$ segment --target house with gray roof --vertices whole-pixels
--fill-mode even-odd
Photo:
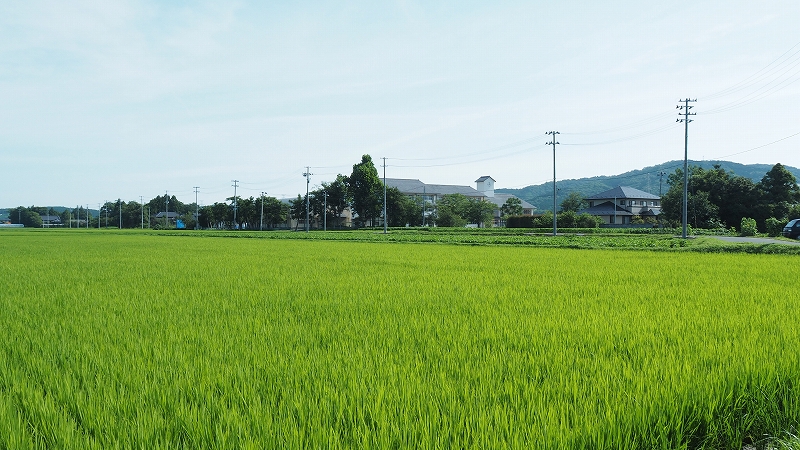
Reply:
[[[606,224],[630,224],[634,216],[657,218],[661,212],[660,197],[628,186],[618,186],[612,189],[587,197],[588,207],[577,212],[601,217]]]

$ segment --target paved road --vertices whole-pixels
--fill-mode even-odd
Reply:
[[[774,239],[770,238],[748,237],[740,237],[718,236],[713,236],[713,237],[727,242],[738,243],[768,244],[800,245],[800,240],[790,241],[786,240]]]

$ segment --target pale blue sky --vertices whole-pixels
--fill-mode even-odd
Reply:
[[[558,179],[611,175],[683,158],[684,127],[676,123],[678,99],[698,98],[689,137],[690,159],[724,159],[744,163],[800,165],[800,1],[702,1],[414,2],[263,2],[35,1],[0,2],[0,207],[39,205],[91,205],[120,198],[137,201],[170,192],[186,203],[194,201],[193,186],[199,186],[200,204],[209,204],[233,195],[232,179],[240,180],[239,195],[289,197],[305,192],[304,167],[311,166],[312,186],[350,172],[363,154],[387,158],[387,177],[417,178],[428,183],[472,185],[479,176],[492,175],[498,187],[520,187],[552,180],[552,152],[545,131],[558,130]]]

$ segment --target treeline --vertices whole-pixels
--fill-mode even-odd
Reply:
[[[780,232],[780,228],[790,219],[800,217],[800,191],[795,176],[779,163],[773,166],[758,183],[749,179],[724,170],[718,164],[708,171],[694,165],[689,168],[688,184],[687,221],[692,227],[710,229],[721,228],[742,230],[742,224],[754,220],[759,231],[775,235]],[[662,219],[670,226],[677,226],[682,223],[683,193],[683,169],[678,169],[668,176],[669,189],[662,199]]]
[[[308,207],[309,226],[313,228],[340,228],[344,226],[343,212],[348,208],[352,213],[353,226],[358,227],[382,225],[384,201],[384,186],[370,155],[363,155],[349,176],[339,174],[332,182],[322,182],[321,187],[309,192],[307,197],[299,195],[286,203],[274,197],[228,197],[226,201],[200,207],[194,203],[185,204],[173,196],[158,196],[143,204],[134,201],[126,202],[120,199],[103,204],[96,215],[82,206],[57,212],[50,208],[30,206],[11,209],[9,215],[12,223],[21,223],[28,227],[43,227],[42,216],[59,216],[59,223],[52,222],[44,225],[79,228],[109,227],[114,228],[163,228],[246,229],[250,230],[284,228],[290,225],[289,219],[295,219],[294,227],[304,227]],[[445,226],[463,226],[468,223],[491,224],[495,207],[491,202],[466,197],[458,194],[445,196],[435,205],[421,197],[411,198],[395,188],[386,188],[386,208],[389,227],[430,225]]]

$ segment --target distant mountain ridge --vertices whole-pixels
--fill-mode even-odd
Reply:
[[[669,161],[661,164],[627,172],[613,176],[601,176],[557,181],[557,201],[558,205],[572,192],[577,192],[584,196],[588,196],[608,190],[618,186],[628,186],[657,195],[665,193],[668,189],[667,176],[683,166],[683,161]],[[513,194],[535,206],[540,211],[551,211],[553,206],[553,188],[551,183],[546,183],[539,185],[533,185],[518,189],[498,188],[495,192]],[[766,164],[754,164],[748,165],[725,161],[696,161],[688,160],[689,166],[697,166],[707,170],[717,165],[726,171],[732,172],[737,176],[741,176],[749,178],[755,182],[759,182],[774,165]],[[800,181],[800,169],[789,166],[785,167]],[[661,184],[659,175],[662,171],[666,173]]]

